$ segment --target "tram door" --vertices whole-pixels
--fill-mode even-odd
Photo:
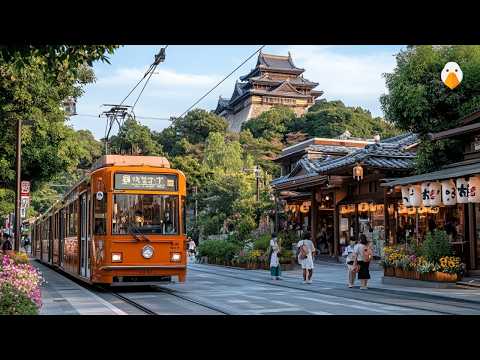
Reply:
[[[87,204],[86,193],[81,195],[80,204],[80,263],[80,275],[86,277],[87,275],[87,269],[86,265],[87,253],[86,255],[87,249]]]
[[[91,256],[90,252],[91,246],[91,232],[92,234],[91,225],[92,202],[90,192],[87,193],[87,197],[86,206],[87,204],[85,220],[86,218],[86,247],[85,251],[86,255],[86,277],[90,279],[90,268],[91,264],[90,260]]]

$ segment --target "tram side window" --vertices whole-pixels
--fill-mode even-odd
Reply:
[[[95,197],[94,204],[94,231],[95,235],[105,235],[106,233],[106,203],[107,193],[103,193],[103,197],[99,201],[97,197]]]
[[[181,197],[182,215],[183,233],[184,234],[188,233],[187,232],[186,221],[186,205],[185,196],[183,196]]]
[[[77,231],[76,227],[77,223],[76,218],[77,215],[76,210],[76,205],[75,207],[76,202],[74,202],[69,205],[69,218],[70,216],[69,223],[69,236],[75,236],[77,235]]]

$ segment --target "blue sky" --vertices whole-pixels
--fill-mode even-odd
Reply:
[[[158,66],[135,109],[140,122],[158,131],[168,126],[170,122],[147,117],[168,118],[172,116],[178,116],[257,49],[260,45],[238,46],[170,45],[166,52],[166,60]],[[320,83],[316,89],[324,91],[322,98],[329,100],[341,100],[348,106],[361,106],[371,111],[374,116],[383,116],[378,97],[386,91],[382,73],[391,72],[395,66],[395,55],[405,46],[302,46],[298,45],[266,46],[262,51],[269,53],[285,55],[290,51],[296,65],[306,70],[304,75],[307,79]],[[78,99],[77,108],[78,115],[71,118],[71,123],[75,129],[90,129],[98,140],[105,135],[105,120],[97,115],[107,108],[101,108],[102,104],[115,104],[120,102],[140,79],[154,59],[154,55],[165,45],[150,46],[127,45],[119,49],[110,58],[110,65],[105,63],[97,63],[93,66],[98,81],[85,87],[85,94]],[[255,66],[256,57],[254,57],[196,106],[208,110],[215,109],[219,95],[230,97],[235,81]],[[140,86],[125,103],[131,105],[136,99]],[[119,129],[114,127],[113,134]]]

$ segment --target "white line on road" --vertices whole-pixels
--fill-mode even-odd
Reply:
[[[290,306],[295,307],[295,304],[290,303],[277,300],[271,300],[270,302],[281,305]]]
[[[299,308],[294,308],[291,307],[287,308],[283,308],[269,309],[257,310],[253,310],[251,311],[257,314],[264,313],[273,313],[284,312],[299,311],[303,311],[303,310]]]
[[[308,311],[311,313],[315,315],[333,315],[332,313],[321,311]]]

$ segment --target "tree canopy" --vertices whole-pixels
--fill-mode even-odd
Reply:
[[[142,125],[132,117],[128,117],[123,124],[117,135],[112,136],[109,141],[111,152],[115,154],[142,155],[146,155],[155,156],[162,155],[162,150],[161,145],[156,142],[150,129],[146,126]]]
[[[383,95],[380,99],[385,116],[399,128],[403,130],[417,132],[426,140],[426,133],[441,131],[458,125],[458,120],[472,112],[480,108],[480,46],[467,46],[456,45],[452,46],[410,46],[405,50],[400,51],[396,58],[397,63],[393,72],[385,75],[388,94]],[[455,161],[460,159],[462,146],[461,142],[448,140],[433,142],[426,141],[420,146],[417,161],[417,171],[421,172],[437,170],[443,164]],[[454,60],[459,64],[463,72],[463,81],[458,87],[452,90],[445,86],[441,80],[441,72],[446,63]]]

